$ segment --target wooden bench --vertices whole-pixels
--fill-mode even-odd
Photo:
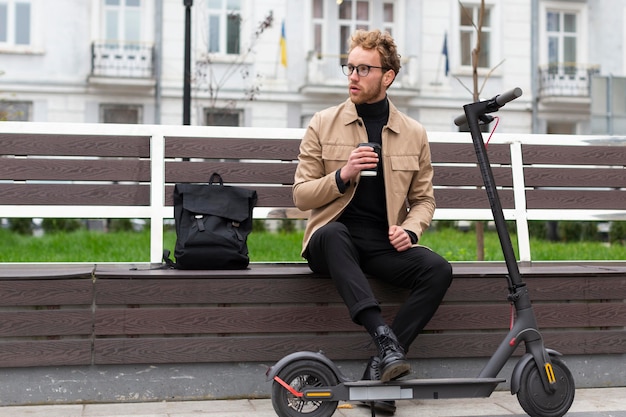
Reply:
[[[151,262],[118,265],[95,262],[87,264],[0,264],[0,367],[193,363],[272,362],[296,350],[322,350],[334,360],[364,360],[372,353],[363,329],[352,323],[329,278],[313,274],[304,263],[255,263],[246,271],[186,271],[153,269],[161,257],[164,219],[172,219],[171,194],[175,182],[206,182],[213,172],[219,172],[227,183],[256,189],[259,196],[255,217],[306,217],[292,208],[291,187],[302,130],[157,126],[23,124],[7,123],[0,126],[0,217],[145,218],[152,224]],[[623,355],[626,351],[626,262],[531,262],[527,220],[625,220],[624,164],[626,148],[568,137],[571,147],[555,143],[560,137],[497,134],[488,149],[506,218],[517,223],[521,270],[530,290],[547,345],[567,355]],[[439,311],[408,355],[414,360],[448,358],[484,358],[492,354],[508,328],[509,316],[504,263],[454,263],[454,281]],[[431,137],[437,204],[436,220],[490,220],[491,213],[468,134],[433,133]],[[392,317],[405,293],[372,280],[388,317]]]

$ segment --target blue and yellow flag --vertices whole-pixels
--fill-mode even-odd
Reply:
[[[285,67],[287,67],[287,48],[285,30],[285,24],[284,19],[282,23],[280,42],[280,58],[281,64]]]

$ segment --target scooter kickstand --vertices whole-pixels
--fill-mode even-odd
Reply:
[[[375,402],[373,401],[370,402],[371,417],[376,417],[375,404]]]

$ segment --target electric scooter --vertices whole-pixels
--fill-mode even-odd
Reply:
[[[279,417],[330,417],[335,411],[339,401],[351,401],[372,402],[371,415],[375,417],[374,401],[413,399],[431,399],[489,397],[499,384],[507,380],[497,376],[519,345],[524,341],[525,353],[514,366],[510,381],[511,394],[516,395],[522,408],[530,417],[561,417],[568,411],[574,399],[575,385],[571,372],[560,358],[561,354],[545,347],[539,331],[527,288],[521,277],[506,224],[480,127],[480,123],[490,123],[494,118],[488,114],[497,111],[508,102],[521,96],[521,89],[516,88],[487,100],[475,102],[464,106],[464,114],[454,119],[457,125],[468,124],[507,267],[508,301],[515,306],[516,319],[507,335],[476,378],[412,379],[385,382],[364,380],[354,381],[345,377],[334,363],[321,352],[297,352],[285,356],[267,371],[268,380],[272,380],[272,404]]]

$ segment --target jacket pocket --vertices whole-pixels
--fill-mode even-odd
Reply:
[[[389,158],[391,165],[391,169],[394,171],[419,171],[419,155],[390,155]]]
[[[322,150],[322,159],[328,161],[339,161],[346,162],[348,159],[350,154],[354,148],[354,147],[342,145],[334,145],[324,144]]]

